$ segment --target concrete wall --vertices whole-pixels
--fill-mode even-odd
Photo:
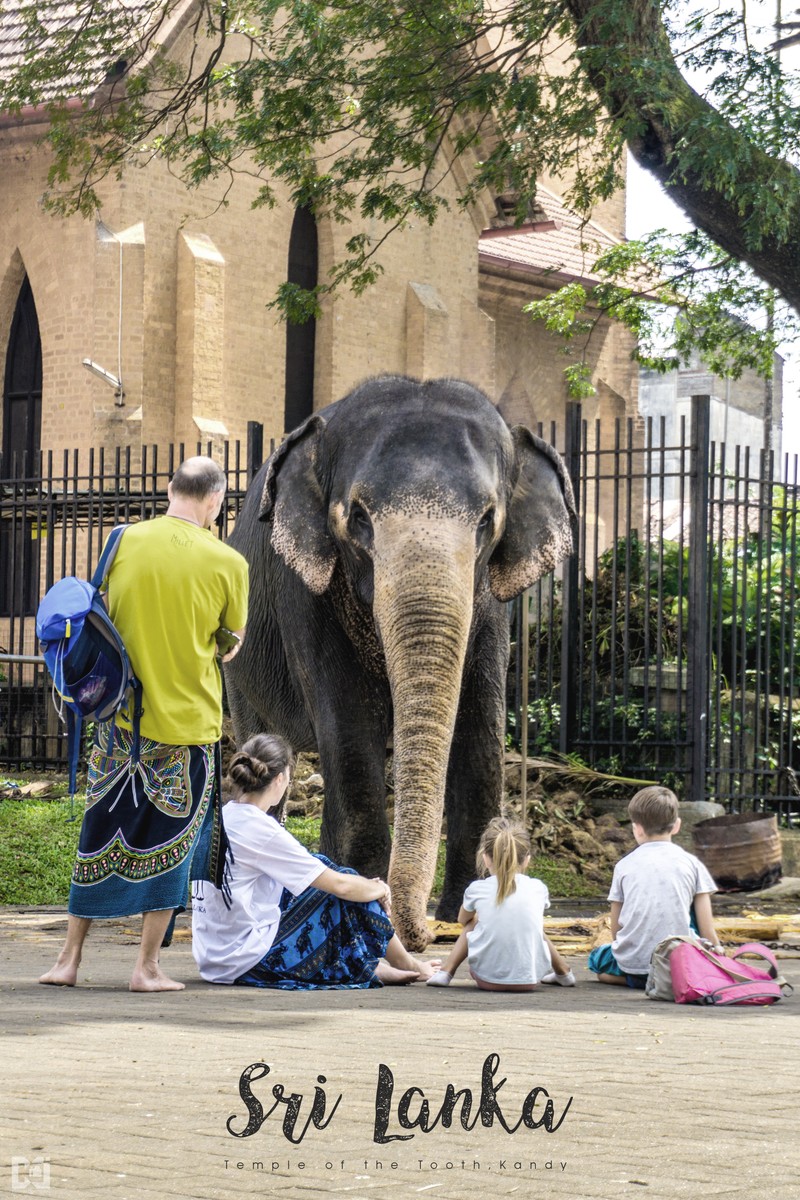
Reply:
[[[757,473],[760,453],[765,445],[765,411],[767,403],[767,383],[752,370],[746,370],[739,380],[723,379],[707,373],[697,358],[687,367],[663,375],[651,370],[641,370],[639,382],[639,406],[643,419],[652,418],[654,442],[660,442],[660,424],[663,417],[666,444],[672,448],[680,443],[682,422],[687,446],[691,431],[691,395],[710,394],[711,441],[726,448],[726,461],[732,469],[736,447],[740,447],[742,455],[749,450],[751,475]],[[772,390],[772,448],[775,452],[776,471],[781,469],[781,432],[783,385],[782,372],[783,360],[776,354]],[[665,500],[676,500],[678,493],[677,481],[666,480]],[[678,469],[679,455],[667,455],[667,470]]]

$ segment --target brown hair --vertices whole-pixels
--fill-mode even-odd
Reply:
[[[276,734],[260,734],[252,736],[231,759],[228,770],[228,779],[232,785],[233,797],[237,798],[246,793],[260,791],[266,787],[284,770],[294,768],[295,758],[291,747],[285,739]],[[286,795],[271,813],[275,818],[282,822]]]
[[[485,828],[480,840],[476,856],[476,865],[480,875],[485,876],[487,872],[483,859],[485,854],[490,858],[497,882],[497,892],[496,901],[498,905],[516,890],[515,876],[521,869],[522,865],[531,852],[530,837],[525,827],[521,823],[502,816],[493,819]]]
[[[628,806],[628,814],[631,820],[641,826],[647,836],[657,836],[671,831],[678,818],[678,801],[676,795],[668,788],[658,785],[654,785],[640,790],[633,797]]]

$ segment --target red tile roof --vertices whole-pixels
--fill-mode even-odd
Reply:
[[[98,44],[96,63],[89,62],[89,72],[76,69],[48,82],[42,98],[46,101],[90,95],[104,80],[117,59],[124,58],[128,47],[136,42],[155,11],[161,7],[160,0],[105,0],[99,8],[82,0],[0,0],[0,78],[7,78],[24,59],[26,14],[34,12],[36,19],[50,35],[50,46],[53,38],[85,23],[92,12],[101,13],[103,22],[112,13],[117,26],[112,48]]]
[[[483,231],[479,244],[479,260],[481,265],[515,269],[539,275],[551,275],[558,284],[566,278],[594,282],[599,278],[592,270],[593,264],[602,252],[620,244],[620,240],[594,221],[586,221],[570,209],[558,195],[541,186],[537,190],[537,206],[546,220],[537,227],[510,228],[506,231],[494,229]]]

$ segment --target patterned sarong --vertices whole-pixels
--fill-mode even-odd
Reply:
[[[215,745],[173,746],[142,738],[139,764],[131,762],[131,733],[115,726],[109,746],[109,726],[99,726],[88,767],[87,797],[69,900],[69,913],[86,918],[113,918],[157,910],[184,908],[187,903],[192,860],[204,822],[214,819]]]
[[[340,989],[382,987],[374,972],[379,959],[383,957],[394,931],[391,922],[377,901],[366,903],[346,901],[312,886],[296,897],[284,890],[281,904],[282,913],[274,942],[267,954],[252,968],[234,982],[239,985],[288,990]],[[338,867],[322,855],[316,855],[325,865],[343,873],[357,874],[349,868]]]

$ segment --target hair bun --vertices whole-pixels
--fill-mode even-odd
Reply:
[[[294,762],[294,757],[290,746],[281,736],[272,734],[255,734],[232,756],[228,769],[228,778],[239,793],[259,791],[265,788],[282,772],[291,768]]]
[[[269,770],[263,763],[244,752],[239,752],[231,760],[228,772],[231,781],[244,792],[259,790],[264,787],[269,780]]]

